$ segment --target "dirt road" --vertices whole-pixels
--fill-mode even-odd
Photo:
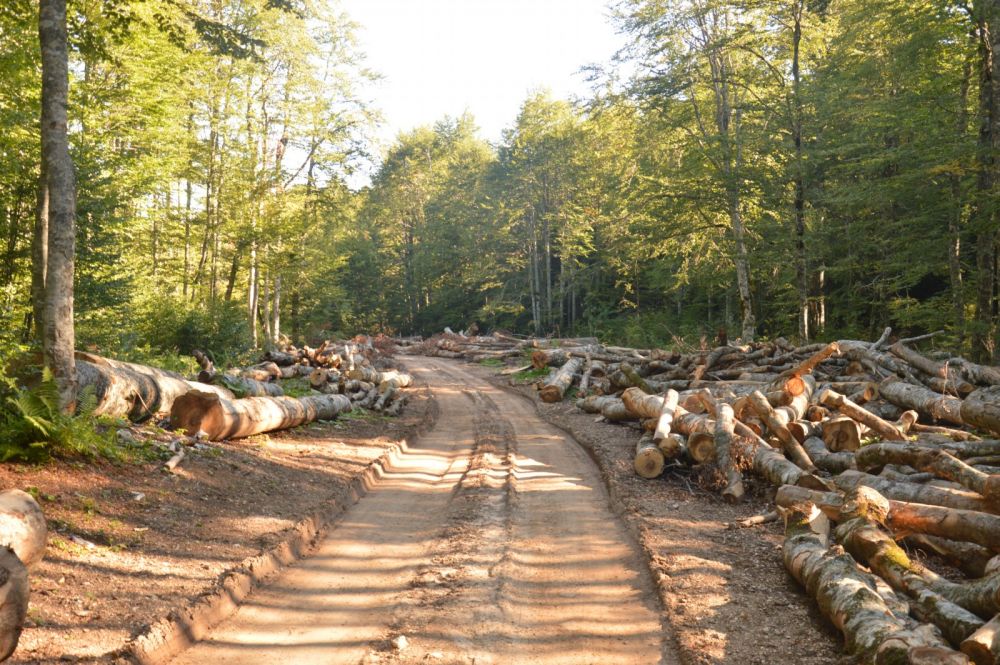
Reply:
[[[177,665],[240,663],[454,663],[623,664],[676,663],[673,645],[641,561],[611,510],[595,466],[574,441],[541,420],[526,399],[498,390],[454,362],[417,357],[407,362],[418,380],[429,383],[441,409],[437,425],[399,457],[376,487],[351,509],[315,553],[255,593],[237,613],[173,662]],[[391,642],[402,634],[408,644],[401,650]]]

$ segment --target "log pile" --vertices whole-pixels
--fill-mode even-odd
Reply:
[[[395,346],[389,338],[360,336],[349,340],[327,340],[315,348],[288,344],[267,351],[256,366],[217,372],[208,355],[199,351],[195,356],[202,368],[200,379],[227,387],[236,397],[193,389],[174,401],[170,413],[171,425],[191,435],[214,440],[243,437],[292,427],[318,420],[331,420],[355,407],[366,408],[394,416],[399,414],[408,399],[404,389],[412,385],[412,377],[404,372],[390,367]],[[294,385],[298,392],[308,393],[299,397],[286,396],[285,391]]]
[[[625,424],[636,473],[647,479],[681,467],[716,470],[698,477],[710,479],[726,501],[736,503],[754,491],[777,491],[775,502],[786,517],[785,566],[815,599],[824,615],[844,633],[849,650],[865,663],[1000,663],[1000,369],[919,352],[911,339],[889,343],[889,330],[876,342],[850,340],[796,347],[782,340],[741,346],[732,345],[682,352],[602,346],[594,340],[518,340],[504,334],[487,337],[438,336],[418,348],[425,353],[471,360],[498,359],[550,372],[536,383],[543,401],[560,401],[576,387],[576,406],[609,422]],[[968,575],[968,579],[946,578],[912,559],[897,541],[924,552],[929,562],[948,560]]]

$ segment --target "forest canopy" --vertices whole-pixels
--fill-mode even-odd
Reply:
[[[296,342],[359,331],[426,334],[472,326],[540,335],[597,335],[636,345],[706,337],[876,337],[884,325],[915,334],[944,329],[943,343],[982,358],[995,357],[997,332],[997,145],[1000,140],[1000,86],[993,68],[994,34],[1000,34],[1000,2],[927,0],[619,0],[610,11],[629,42],[608,68],[593,72],[592,95],[565,101],[538,90],[523,101],[518,116],[496,145],[482,139],[470,114],[458,115],[401,134],[379,155],[371,146],[378,114],[364,100],[376,74],[365,68],[349,17],[320,0],[73,0],[68,4],[70,150],[76,170],[76,345],[126,355],[137,350],[187,353],[198,346],[233,355],[274,342],[282,333]],[[21,348],[33,340],[32,235],[38,208],[40,83],[37,3],[15,0],[0,7],[0,267],[3,274],[3,348]],[[370,184],[354,191],[352,174],[372,158],[377,165]]]

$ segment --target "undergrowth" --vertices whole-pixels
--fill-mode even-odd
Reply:
[[[51,371],[44,369],[39,384],[31,388],[17,388],[10,379],[4,377],[4,383],[10,394],[0,409],[0,461],[44,462],[54,457],[101,457],[116,460],[124,459],[123,451],[116,445],[114,426],[94,415],[97,400],[91,387],[79,392],[76,414],[64,414],[59,407],[59,391]]]

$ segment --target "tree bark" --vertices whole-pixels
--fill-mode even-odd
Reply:
[[[938,635],[917,629],[912,623],[896,617],[876,590],[877,586],[873,576],[861,571],[850,556],[831,551],[828,546],[829,525],[824,516],[811,504],[792,505],[787,515],[783,551],[785,567],[815,598],[821,611],[845,636],[848,651],[868,663],[915,663],[947,665],[965,663],[965,658],[951,650]]]
[[[16,489],[11,489],[0,492],[0,547],[10,547],[27,568],[31,568],[44,558],[47,540],[47,524],[41,508],[33,497],[26,492]]]
[[[77,353],[76,366],[79,373],[81,388],[93,390],[96,401],[95,415],[126,417],[135,422],[144,421],[156,414],[168,412],[176,398],[193,389],[214,393],[227,398],[232,398],[232,393],[226,389],[186,380],[181,374],[136,364],[117,361],[85,353]]]
[[[653,439],[651,433],[646,433],[640,439],[636,447],[633,466],[635,471],[639,476],[649,479],[655,478],[662,474],[665,462],[665,458],[663,453]]]
[[[965,423],[974,427],[990,431],[996,434],[1000,434],[1000,386],[991,386],[976,390],[972,393],[962,402],[960,414]]]
[[[833,478],[833,482],[843,491],[851,491],[860,486],[866,486],[876,490],[891,500],[938,506],[963,510],[983,512],[995,512],[990,504],[977,493],[962,489],[958,489],[901,481],[896,481],[854,470],[846,470]]]
[[[578,372],[582,365],[583,360],[577,356],[569,359],[564,365],[557,370],[554,370],[543,386],[540,392],[540,396],[543,401],[551,403],[561,401],[566,392],[572,384],[575,376]]]
[[[217,394],[193,390],[175,400],[171,409],[170,419],[174,428],[183,429],[191,435],[201,432],[211,440],[218,440],[245,437],[260,433],[289,428],[317,420],[333,420],[339,413],[351,410],[351,400],[343,395],[327,395],[301,398],[281,397],[253,397],[236,400],[222,398]]]
[[[75,409],[77,384],[74,357],[74,272],[76,199],[74,166],[69,151],[67,111],[69,86],[66,11],[66,0],[39,0],[39,34],[42,68],[41,140],[49,202],[48,235],[48,253],[46,262],[43,349],[45,365],[51,370],[59,389],[60,407],[68,413]]]
[[[879,395],[895,405],[909,409],[914,409],[922,414],[929,416],[936,421],[941,420],[955,424],[963,425],[964,421],[961,415],[962,400],[952,396],[940,394],[922,386],[915,385],[893,378],[888,378],[879,385]]]
[[[27,567],[21,561],[12,549],[0,546],[0,661],[6,660],[16,649],[27,615],[30,591]]]
[[[48,218],[49,214],[48,177],[43,153],[41,161],[36,204],[36,213],[32,241],[32,261],[31,284],[32,312],[34,331],[34,339],[41,342],[44,338],[45,303],[46,299],[45,292],[47,264],[48,258]]]
[[[944,450],[900,444],[881,443],[865,446],[856,452],[856,461],[859,469],[866,470],[883,466],[887,464],[897,464],[910,466],[920,471],[925,471],[958,483],[972,491],[978,493],[994,505],[1000,505],[1000,476],[989,475],[966,464]]]

